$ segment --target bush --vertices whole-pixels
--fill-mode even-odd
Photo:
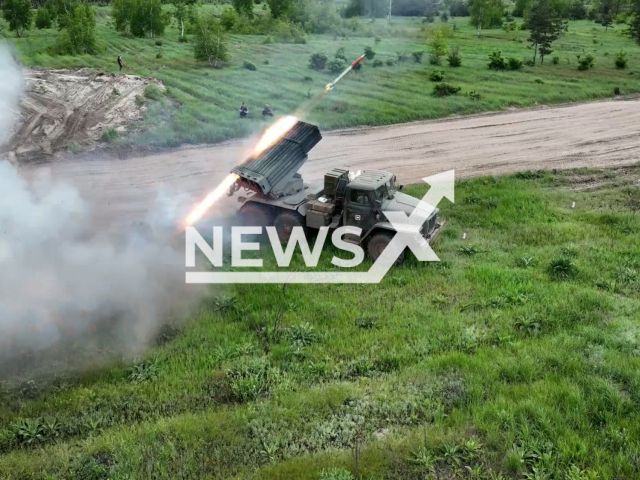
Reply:
[[[468,96],[473,100],[480,100],[481,96],[480,93],[474,90],[474,91],[469,92]]]
[[[579,65],[578,66],[578,70],[584,71],[587,70],[592,69],[594,66],[595,59],[593,55],[589,54],[587,55],[579,58],[578,61]]]
[[[373,63],[373,67],[379,67],[383,66],[383,62],[379,59],[375,59]]]
[[[434,86],[432,95],[438,97],[448,96],[457,94],[461,89],[460,87],[455,87],[449,84],[445,83],[439,83]]]
[[[322,52],[316,52],[311,55],[309,62],[309,67],[315,70],[324,70],[326,66],[328,59],[327,55]]]
[[[552,58],[552,62],[554,65],[558,65],[559,64],[559,60],[560,60],[558,56],[553,56]]]
[[[620,52],[616,53],[616,54],[614,58],[614,62],[617,69],[625,69],[627,66],[628,61],[626,57],[628,55],[622,49]]]
[[[159,39],[155,41],[155,45],[157,46],[161,46],[163,45],[163,41]]]
[[[239,17],[235,9],[231,8],[227,8],[223,10],[220,19],[220,23],[223,28],[228,31],[233,29],[239,21]]]
[[[48,29],[52,28],[53,20],[49,9],[45,7],[42,7],[37,10],[35,17],[35,24],[36,28],[41,29]]]
[[[459,53],[459,48],[457,47],[453,47],[450,51],[447,57],[447,61],[450,67],[460,67],[462,63],[461,57]]]
[[[371,60],[375,57],[376,53],[371,47],[367,46],[366,46],[364,50],[365,58],[369,60]]]
[[[424,53],[423,51],[415,51],[417,52],[412,52],[412,57],[415,63],[421,63]]]
[[[255,64],[249,61],[245,60],[243,63],[243,68],[244,68],[251,71],[256,71],[257,69],[257,68]]]
[[[330,61],[326,65],[328,69],[331,73],[338,74],[342,72],[346,67],[347,66],[346,62],[343,59],[339,58],[335,58]]]
[[[205,61],[216,68],[220,68],[223,64],[229,60],[229,55],[225,36],[222,28],[216,17],[212,15],[207,15],[199,18],[196,25],[195,32],[195,41],[193,46],[195,59],[199,61]]]
[[[445,76],[445,75],[444,71],[440,70],[435,70],[429,75],[429,79],[434,82],[439,82],[443,80]]]
[[[118,132],[113,128],[109,128],[105,130],[104,130],[101,136],[101,139],[103,142],[110,143],[116,140],[118,136]]]
[[[449,16],[447,12],[445,11],[441,13],[440,16],[441,21],[445,23],[448,22]]]
[[[338,48],[334,56],[334,58],[344,60],[342,61],[347,62],[348,61],[346,56],[345,49],[344,47],[339,47],[341,48]]]
[[[488,65],[490,69],[497,70],[503,70],[507,68],[507,63],[501,55],[501,51],[496,49],[489,56],[489,63]]]
[[[402,52],[396,52],[397,58],[397,60],[400,64],[400,62],[404,62],[408,60],[408,58],[409,58],[407,54]]]
[[[440,65],[441,63],[441,59],[439,56],[431,55],[429,57],[429,64],[434,65]]]
[[[614,87],[614,95],[620,95],[621,92],[619,87]]]
[[[162,92],[157,86],[153,84],[149,84],[145,89],[144,96],[149,99],[157,101],[161,99],[163,94],[162,93]]]
[[[79,3],[74,6],[65,23],[65,28],[57,40],[53,48],[56,53],[64,55],[95,54],[99,52],[95,29],[95,16],[93,8],[89,3]]]
[[[381,37],[377,37],[379,36],[375,37],[375,41],[374,39],[376,45],[380,43],[381,43],[382,40]]]
[[[512,57],[510,57],[507,61],[507,66],[509,70],[513,70],[513,71],[521,69],[523,65],[522,61],[516,58]]]
[[[570,258],[564,257],[559,257],[552,261],[548,268],[548,272],[551,277],[558,279],[568,279],[577,276],[578,270],[574,262]]]
[[[394,66],[396,64],[396,60],[391,58],[390,58],[386,60],[385,63],[388,66]]]
[[[163,54],[160,52],[156,54],[156,59],[160,59],[163,58]]]
[[[352,480],[354,478],[348,470],[340,468],[337,468],[329,470],[323,470],[320,477],[320,480]]]

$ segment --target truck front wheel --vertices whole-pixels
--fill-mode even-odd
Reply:
[[[238,213],[241,225],[244,226],[254,226],[265,227],[272,224],[272,213],[269,207],[263,205],[255,202],[246,202],[240,209]]]
[[[290,238],[294,227],[302,227],[306,236],[306,226],[304,217],[298,213],[293,211],[285,211],[277,215],[274,224],[279,238],[281,242],[287,242]]]
[[[374,262],[378,259],[392,239],[395,234],[387,231],[379,231],[372,236],[368,243],[368,253]],[[399,264],[403,262],[405,254],[404,249],[403,251],[395,262],[395,264]]]

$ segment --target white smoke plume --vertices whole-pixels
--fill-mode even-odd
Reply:
[[[109,232],[97,232],[92,217],[93,207],[83,200],[73,185],[51,179],[46,172],[31,181],[24,180],[14,165],[0,159],[0,379],[25,367],[24,358],[39,360],[64,351],[68,363],[69,351],[76,367],[84,361],[88,352],[129,352],[147,344],[164,322],[182,317],[198,293],[184,283],[184,251],[170,246],[176,237],[175,222],[181,212],[166,198],[147,220],[147,230],[117,234],[117,238]],[[20,70],[5,49],[0,51],[0,109],[14,111],[20,92]],[[11,130],[11,115],[0,116],[0,136]]]
[[[22,91],[23,82],[23,78],[21,70],[13,57],[11,52],[8,46],[0,44],[0,144],[8,139],[12,132],[11,127],[15,119],[18,115],[17,107],[19,97]]]

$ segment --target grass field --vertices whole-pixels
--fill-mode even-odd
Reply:
[[[460,68],[428,66],[426,53],[422,65],[412,61],[410,52],[427,50],[425,27],[419,18],[397,18],[390,27],[385,20],[357,20],[359,27],[350,39],[335,38],[331,35],[308,35],[306,44],[264,44],[265,36],[234,35],[230,37],[231,62],[229,67],[219,70],[196,64],[189,43],[179,43],[175,25],[168,29],[159,47],[154,39],[127,39],[113,30],[108,7],[98,7],[98,37],[105,48],[102,54],[94,56],[51,56],[45,52],[58,34],[56,29],[29,32],[26,38],[9,40],[15,43],[21,59],[26,65],[66,68],[91,67],[108,72],[117,72],[116,56],[123,55],[127,73],[156,77],[169,86],[173,116],[167,116],[169,100],[153,103],[145,121],[131,127],[137,134],[120,141],[173,147],[182,143],[210,143],[247,135],[265,125],[259,114],[265,102],[270,104],[277,115],[295,111],[327,84],[335,75],[308,69],[310,53],[324,51],[332,58],[338,47],[344,47],[348,58],[357,58],[369,44],[377,52],[376,59],[397,59],[397,52],[409,53],[409,59],[394,66],[373,67],[370,60],[359,74],[348,77],[307,116],[324,130],[361,125],[377,125],[526,106],[586,100],[613,96],[615,86],[624,94],[640,93],[640,47],[622,33],[624,25],[616,25],[607,32],[599,25],[587,21],[569,22],[569,31],[554,44],[555,51],[542,66],[528,67],[516,72],[497,72],[487,69],[488,55],[497,47],[504,55],[523,59],[532,57],[532,50],[527,48],[528,31],[518,31],[516,40],[500,29],[486,30],[481,41],[466,17],[449,20],[459,28],[448,41],[449,47],[459,46],[463,62]],[[445,81],[462,88],[460,95],[444,98],[431,97],[434,83],[429,80],[429,73],[440,68],[445,71]],[[577,54],[593,54],[596,59],[594,70],[577,71]],[[622,49],[628,53],[629,67],[624,70],[615,70],[613,55]],[[240,121],[237,110],[244,100],[255,118]],[[245,60],[253,62],[258,70],[250,71],[241,66]],[[560,57],[557,66],[551,62],[553,55]],[[480,93],[480,99],[467,95],[471,92]],[[373,36],[380,36],[381,42],[376,46]]]
[[[455,202],[440,205],[449,225],[433,247],[443,261],[424,265],[413,258],[390,272],[380,285],[288,285],[239,285],[214,291],[188,323],[165,328],[157,343],[139,362],[108,365],[79,376],[60,375],[51,385],[40,381],[3,384],[0,408],[0,479],[194,479],[217,478],[291,479],[414,479],[432,478],[629,479],[640,476],[640,215],[636,214],[640,165],[621,169],[538,172],[458,181]],[[415,196],[423,196],[426,186],[407,187]],[[320,261],[327,267],[332,251]]]

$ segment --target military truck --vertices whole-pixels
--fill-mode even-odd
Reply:
[[[307,232],[326,227],[334,229],[344,226],[355,226],[361,228],[361,235],[344,235],[343,240],[362,246],[374,261],[378,258],[395,234],[394,226],[385,218],[384,211],[403,211],[410,215],[419,202],[417,198],[401,193],[404,185],[397,185],[395,174],[378,170],[368,170],[354,173],[345,168],[334,168],[324,175],[324,181],[317,184],[305,184],[298,170],[307,161],[309,152],[322,138],[318,127],[299,120],[293,127],[268,148],[231,171],[239,177],[229,192],[230,197],[243,187],[249,195],[239,197],[238,201],[242,204],[238,212],[242,224],[256,226],[274,226],[281,241],[288,242],[294,226],[301,227]],[[428,242],[432,241],[442,229],[437,210],[435,209],[423,225],[421,233]]]

